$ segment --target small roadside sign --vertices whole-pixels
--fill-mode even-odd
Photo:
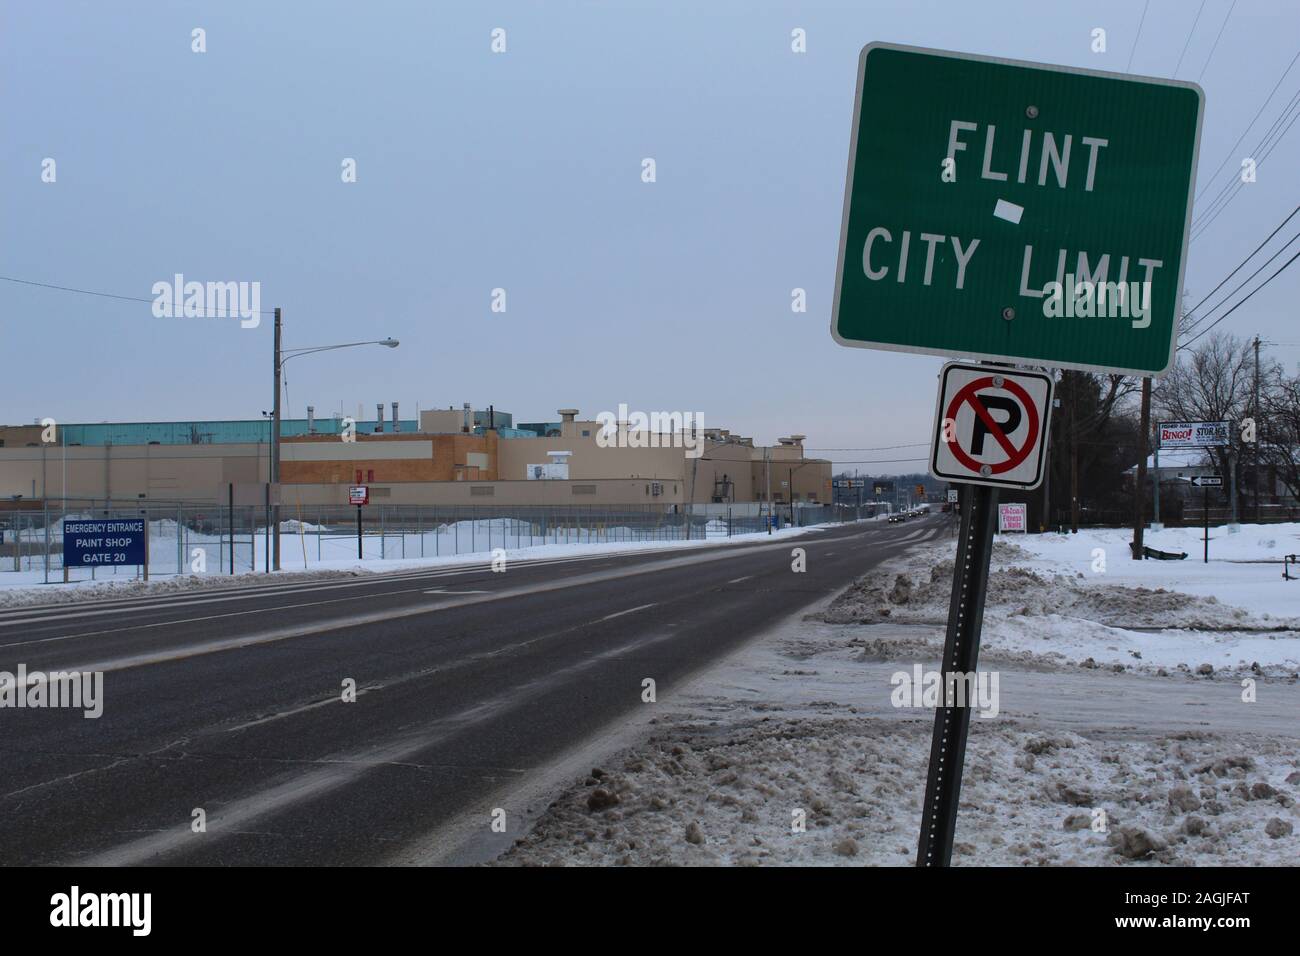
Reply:
[[[998,519],[1000,532],[1018,532],[1027,533],[1027,503],[998,503],[999,515]]]
[[[65,567],[144,565],[146,561],[146,531],[144,519],[87,519],[83,520],[65,520],[63,527],[63,562]]]
[[[941,480],[1031,490],[1038,487],[1042,479],[1054,381],[1048,374],[955,362],[942,368],[932,445],[930,473]]]
[[[148,522],[142,519],[91,519],[65,520],[63,524],[63,547],[62,560],[64,582],[69,581],[68,571],[73,567],[141,566],[145,582],[149,580],[148,550]]]
[[[1200,421],[1198,422],[1160,422],[1158,428],[1159,445],[1160,449],[1196,448],[1228,445],[1231,426],[1231,421]]]
[[[1223,480],[1222,476],[1216,475],[1203,475],[1201,476],[1193,476],[1189,479],[1191,484],[1198,487],[1223,487]]]
[[[957,503],[959,496],[957,489],[949,489],[947,492],[947,501],[950,503]]]
[[[356,506],[363,506],[368,504],[368,486],[351,486],[349,490],[349,504]]]

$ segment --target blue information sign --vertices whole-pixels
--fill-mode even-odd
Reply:
[[[78,519],[65,521],[63,527],[63,563],[65,568],[116,565],[144,565],[146,561],[146,532],[144,519]]]

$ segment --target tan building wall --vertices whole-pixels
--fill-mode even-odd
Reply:
[[[600,429],[599,422],[575,422],[562,423],[562,436],[557,438],[514,438],[499,442],[498,477],[503,480],[525,479],[528,464],[543,464],[550,461],[548,451],[567,451],[572,453],[568,458],[571,479],[646,478],[657,480],[683,480],[685,456],[682,447],[601,447],[597,439]]]
[[[151,498],[213,499],[224,498],[226,483],[264,483],[268,477],[268,451],[265,443],[208,445],[64,446],[49,444],[36,447],[0,448],[0,497],[13,495],[131,500],[143,494]]]
[[[343,442],[333,435],[284,438],[281,450],[282,503],[344,504],[359,469],[376,503],[509,504],[654,504],[707,503],[725,490],[724,503],[763,500],[765,481],[764,449],[736,442],[707,442],[700,457],[690,458],[682,447],[600,447],[596,440],[598,422],[564,422],[562,438],[501,439],[495,434],[358,434],[356,442]],[[269,480],[266,443],[196,445],[72,446],[0,447],[0,497],[64,497],[63,476],[67,476],[66,497],[125,500],[138,498],[225,501],[228,483],[235,483],[240,500],[261,499],[256,486]],[[772,487],[774,500],[788,501],[789,469],[794,466],[796,500],[830,501],[830,461],[804,461],[801,444],[773,448]],[[548,451],[570,451],[568,481],[526,479],[527,465],[549,463]]]
[[[23,447],[29,444],[37,444],[41,442],[41,437],[44,430],[43,426],[34,424],[30,425],[0,426],[0,447]]]
[[[471,481],[451,482],[419,482],[369,485],[371,504],[416,505],[542,506],[599,507],[634,505],[672,506],[682,503],[683,486],[681,482],[662,481],[656,495],[653,482],[647,480],[605,479],[601,480],[527,480],[484,482]],[[347,486],[331,484],[282,485],[282,499],[286,518],[295,516],[295,509],[300,506],[305,509],[318,505],[346,505],[348,501]]]
[[[407,434],[357,435],[355,442],[343,442],[336,436],[305,436],[284,439],[281,448],[281,483],[334,483],[351,484],[359,480],[364,483],[496,480],[498,436],[492,432],[482,436],[464,434],[411,435]]]
[[[464,409],[432,409],[430,410],[421,410],[419,416],[419,427],[421,432],[427,434],[446,433],[461,433],[464,425]],[[470,426],[472,431],[474,423],[472,410],[470,416]]]

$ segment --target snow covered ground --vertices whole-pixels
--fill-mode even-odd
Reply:
[[[285,522],[282,531],[282,571],[274,575],[245,569],[233,575],[223,572],[229,555],[220,537],[187,533],[181,540],[187,554],[196,547],[205,548],[206,572],[175,575],[176,521],[167,519],[150,522],[151,576],[161,564],[171,573],[143,582],[135,568],[99,569],[93,579],[87,569],[75,569],[72,581],[63,585],[61,570],[50,571],[50,584],[43,584],[44,573],[38,564],[24,571],[0,571],[0,607],[66,602],[94,598],[119,597],[244,586],[276,580],[401,573],[423,569],[481,565],[493,559],[495,549],[503,550],[506,561],[580,557],[695,548],[731,543],[740,544],[768,539],[766,532],[726,535],[721,522],[710,522],[708,537],[685,541],[674,538],[631,540],[614,528],[602,529],[609,540],[592,540],[592,535],[551,536],[550,543],[527,545],[529,536],[503,536],[501,520],[466,521],[427,532],[427,556],[420,556],[418,545],[408,541],[408,557],[402,557],[397,534],[390,534],[383,551],[376,535],[364,538],[364,561],[356,557],[356,537],[325,539],[318,559],[309,525],[300,536],[295,522]],[[774,530],[772,539],[800,536],[836,526],[828,524]],[[436,554],[433,538],[440,535],[450,542],[463,535],[465,540],[460,552]],[[255,543],[259,568],[263,560],[265,542],[260,534]],[[249,540],[243,539],[243,554],[248,554]]]
[[[1300,524],[1212,529],[1210,564],[1200,561],[1199,529],[1172,529],[1147,535],[1148,546],[1167,551],[1190,551],[1189,544],[1198,544],[1194,556],[1181,561],[1131,560],[1128,543],[1132,533],[1121,530],[1082,531],[1074,535],[1003,535],[995,543],[981,646],[1017,652],[1050,662],[1117,667],[1138,671],[1205,670],[1230,675],[1295,676],[1300,668],[1300,581],[1283,581],[1280,560],[1282,555],[1300,550]],[[829,611],[828,621],[874,623],[882,621],[939,626],[946,624],[952,577],[952,543],[915,551],[888,574],[862,581]]]
[[[1300,685],[1297,681],[1300,582],[1282,582],[1279,565],[1229,563],[1270,559],[1293,549],[1297,526],[1272,526],[1219,534],[1211,543],[1212,564],[1129,560],[1126,531],[1102,531],[998,541],[979,668],[999,675],[998,715],[972,720],[953,865],[1293,865],[1300,856]],[[498,863],[504,865],[911,865],[914,859],[934,711],[893,705],[896,674],[939,666],[952,570],[952,541],[914,550],[800,620],[786,623],[659,704],[643,743],[604,757],[589,775],[574,781]],[[1193,532],[1169,530],[1147,543],[1170,551]]]

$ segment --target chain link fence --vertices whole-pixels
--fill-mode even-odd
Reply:
[[[359,509],[349,506],[298,507],[281,506],[281,569],[297,570],[367,561],[454,556],[544,546],[714,540],[767,531],[768,527],[807,526],[872,517],[872,507],[778,505],[774,516],[753,503],[736,505],[585,507],[484,505],[478,506],[369,505]],[[265,507],[155,500],[126,505],[118,501],[68,499],[0,511],[0,572],[18,573],[25,583],[63,580],[63,522],[90,519],[145,519],[148,524],[148,575],[226,574],[265,571],[272,559],[269,515]],[[68,567],[69,580],[127,580],[144,576],[141,568],[132,566]]]

